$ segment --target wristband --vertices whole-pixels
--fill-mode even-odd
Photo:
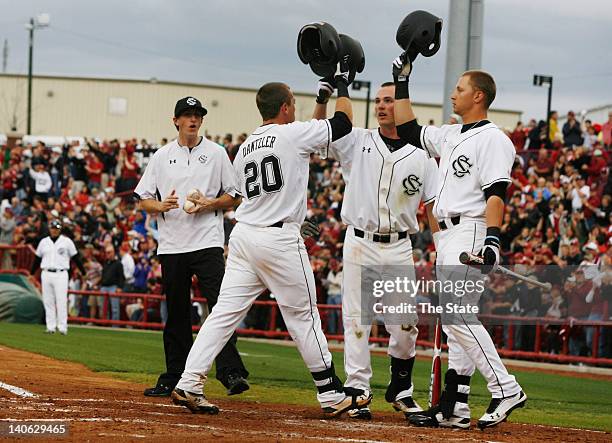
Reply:
[[[485,245],[493,245],[500,249],[500,241],[501,231],[500,227],[488,227],[487,230],[485,241]]]
[[[338,81],[337,84],[337,94],[338,98],[343,97],[349,98],[348,85],[342,81]]]
[[[405,99],[409,99],[409,83],[406,79],[406,81],[400,81],[402,82],[395,81],[395,98],[396,100]]]

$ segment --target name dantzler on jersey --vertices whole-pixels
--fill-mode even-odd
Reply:
[[[272,148],[276,138],[275,136],[266,136],[257,139],[247,145],[243,147],[243,157],[245,157],[249,154],[259,149],[264,148]]]

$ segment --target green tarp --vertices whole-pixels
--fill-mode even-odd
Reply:
[[[0,321],[8,321],[22,323],[41,323],[44,318],[44,309],[42,301],[35,289],[25,277],[17,274],[0,274]]]

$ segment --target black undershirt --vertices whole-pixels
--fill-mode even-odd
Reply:
[[[388,148],[390,152],[393,152],[401,148],[407,144],[399,138],[397,139],[393,139],[383,136],[380,132],[380,128],[378,131],[381,138],[384,142]]]
[[[474,124],[475,123],[466,124],[462,125],[461,132],[461,133],[465,133],[466,131],[471,129],[480,127],[490,123],[491,122],[486,119],[478,122]]]
[[[398,126],[397,127],[397,131],[399,136],[404,143],[404,144],[409,143],[415,146],[423,149],[424,148],[421,144],[420,137],[422,126],[418,125],[417,120],[415,119]],[[471,129],[481,127],[491,122],[486,119],[475,123],[464,124],[459,132],[464,133]]]

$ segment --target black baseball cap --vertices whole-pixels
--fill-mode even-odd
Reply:
[[[195,109],[201,111],[203,116],[207,115],[207,110],[204,108],[199,100],[193,97],[189,96],[181,99],[176,103],[174,112],[174,116],[177,118],[183,113],[189,110]]]

